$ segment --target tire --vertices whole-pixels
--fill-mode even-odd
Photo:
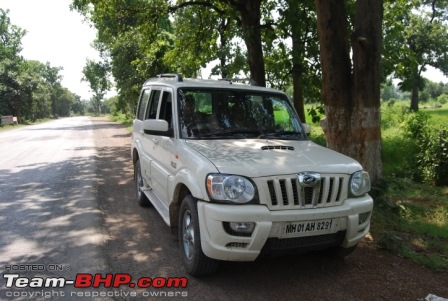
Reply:
[[[187,272],[193,276],[198,276],[207,275],[215,273],[219,265],[219,261],[208,257],[203,253],[201,245],[199,223],[197,209],[197,201],[190,195],[186,195],[184,198],[180,207],[178,228],[179,242],[182,255],[182,259]]]
[[[140,162],[141,161],[137,160],[134,166],[134,179],[136,195],[137,202],[140,206],[145,207],[149,207],[150,203],[143,191],[143,179],[141,173],[141,169]]]

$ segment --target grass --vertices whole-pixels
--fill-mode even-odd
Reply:
[[[401,256],[409,258],[415,262],[434,268],[435,270],[448,271],[448,187],[436,187],[423,183],[417,183],[405,178],[389,180],[389,184],[375,199],[375,208],[372,220],[372,235],[376,240],[376,245],[380,248],[386,249]]]
[[[20,124],[16,125],[0,125],[0,132],[2,131],[6,131],[19,128],[28,125],[30,125],[42,123],[51,120],[50,118],[47,118],[43,119],[39,119],[35,121],[31,122],[32,121],[22,121]]]
[[[448,123],[448,104],[446,104],[439,109],[423,109],[420,111],[427,113],[431,116],[431,123],[435,124],[436,125],[443,125],[441,124],[447,125]]]
[[[126,126],[129,131],[132,132],[133,118],[134,117],[130,117],[123,113],[117,113],[113,115],[108,115],[108,118],[113,121],[120,123]]]

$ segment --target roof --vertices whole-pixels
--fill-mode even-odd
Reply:
[[[203,88],[212,88],[233,89],[257,91],[279,93],[285,94],[280,90],[242,83],[242,82],[246,81],[247,82],[251,80],[245,79],[222,79],[218,80],[204,79],[184,78],[178,74],[160,74],[156,77],[150,78],[145,82],[144,86],[148,85],[159,84],[170,86],[174,88],[188,87]]]

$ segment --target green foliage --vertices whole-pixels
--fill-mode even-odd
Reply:
[[[85,16],[98,30],[97,40],[95,46],[102,54],[103,59],[108,62],[118,91],[118,108],[123,111],[134,112],[140,86],[147,78],[162,72],[177,72],[187,77],[197,77],[201,68],[207,66],[211,68],[213,75],[219,75],[224,78],[237,77],[242,74],[256,78],[253,73],[267,72],[260,77],[272,87],[287,89],[295,81],[294,90],[301,90],[295,96],[299,105],[306,100],[318,101],[320,94],[319,48],[315,23],[314,0],[300,1],[295,0],[273,1],[245,1],[245,6],[239,1],[193,1],[131,0],[127,1],[105,0],[73,0],[71,7]],[[255,55],[248,55],[255,49]]]
[[[436,111],[442,115],[439,121],[435,112],[430,115],[426,112],[408,112],[404,111],[398,106],[387,106],[387,110],[383,110],[383,129],[389,130],[385,133],[393,133],[393,135],[383,135],[383,161],[386,175],[392,175],[403,177],[411,178],[417,181],[423,181],[440,186],[448,186],[448,132],[445,126],[446,122],[446,111]],[[393,131],[399,123],[401,131]]]
[[[398,127],[399,125],[403,123],[405,117],[409,112],[408,105],[402,102],[398,103],[395,99],[391,99],[388,101],[383,103],[381,110],[381,121],[382,131],[386,130],[390,128]]]
[[[433,182],[438,186],[448,186],[448,132],[447,128],[430,131],[424,138],[419,145],[419,152],[417,156],[417,161],[420,172],[421,171],[423,179],[427,181]]]
[[[107,61],[100,62],[96,62],[88,59],[84,68],[83,67],[83,72],[84,76],[81,80],[88,82],[91,90],[95,94],[91,100],[96,114],[101,114],[101,102],[104,96],[111,86],[111,84],[108,78],[108,75],[110,71],[110,67]]]
[[[447,104],[448,102],[448,94],[442,94],[440,95],[436,98],[436,102],[442,105]]]
[[[385,1],[384,9],[383,40],[383,55],[384,59],[382,63],[385,77],[393,73],[398,78],[402,80],[399,85],[403,91],[414,91],[414,102],[413,110],[418,109],[418,92],[424,88],[426,83],[422,78],[422,73],[428,65],[440,70],[445,74],[448,74],[448,61],[445,56],[448,51],[448,26],[446,22],[448,15],[447,5],[445,1],[411,1],[400,0],[396,1]],[[428,99],[435,96],[423,94]]]
[[[307,112],[308,114],[311,118],[312,123],[319,123],[319,122],[325,114],[325,110],[323,106],[321,105],[315,106],[317,107],[312,106],[307,109]]]
[[[387,135],[383,135],[382,153],[383,171],[383,175],[386,177],[395,177],[411,179],[418,179],[418,171],[415,167],[415,158],[417,151],[417,146],[409,139],[404,138],[398,130],[391,133],[390,129]]]
[[[72,110],[72,106],[75,102],[76,96],[61,85],[61,78],[60,71],[63,69],[59,67],[51,67],[49,63],[44,64],[38,61],[26,60],[19,54],[22,49],[21,40],[27,32],[10,23],[7,11],[0,9],[0,56],[0,114],[17,116],[20,122],[24,122],[28,120],[34,121],[40,119],[59,116],[69,116]]]
[[[420,144],[425,138],[428,134],[428,127],[429,115],[425,113],[421,112],[413,112],[415,113],[410,113],[405,116],[404,120],[401,125],[404,131],[405,135],[414,141],[415,143]]]

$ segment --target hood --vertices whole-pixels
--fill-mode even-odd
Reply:
[[[309,141],[276,140],[254,139],[248,139],[246,140],[186,140],[186,144],[201,154],[213,163],[221,173],[236,174],[251,177],[256,177],[291,174],[303,171],[312,171],[322,173],[328,173],[351,174],[361,169],[360,164],[351,158]]]

